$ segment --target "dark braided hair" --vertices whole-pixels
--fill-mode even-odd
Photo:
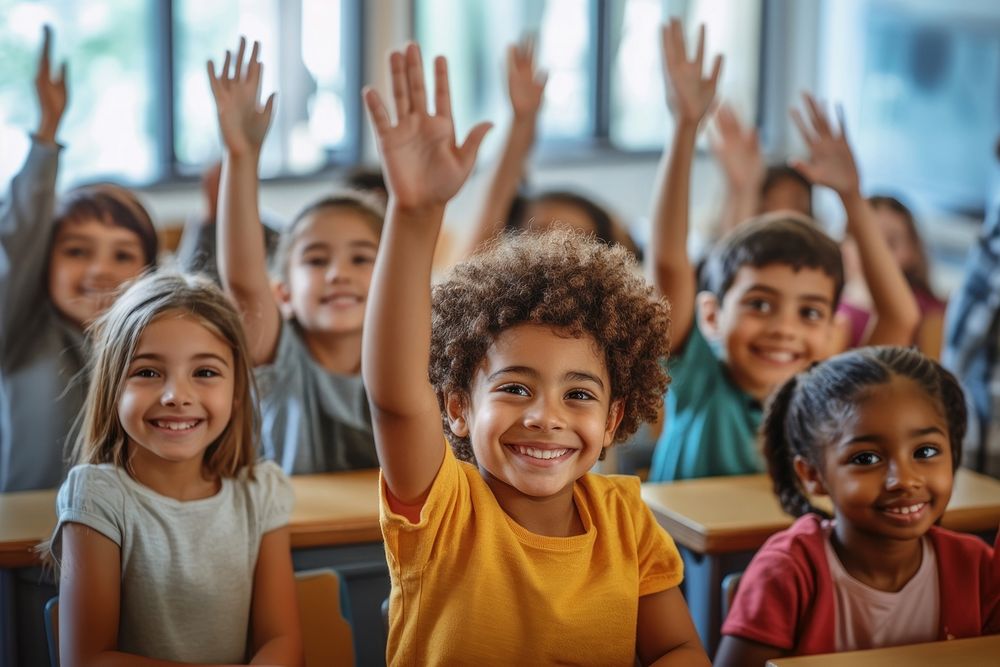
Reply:
[[[849,424],[856,413],[857,404],[869,388],[889,382],[893,376],[905,377],[913,381],[939,404],[947,421],[953,469],[959,466],[967,416],[964,396],[956,378],[936,362],[912,348],[894,347],[869,347],[854,350],[835,356],[791,378],[771,397],[761,429],[761,440],[774,490],[784,510],[795,517],[813,513],[829,516],[811,504],[794,469],[795,457],[800,456],[815,467],[821,468],[821,449],[841,436],[843,424]]]

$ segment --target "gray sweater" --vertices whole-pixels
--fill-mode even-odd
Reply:
[[[82,332],[59,316],[49,299],[46,274],[52,235],[56,176],[60,147],[33,143],[25,164],[13,181],[8,198],[0,206],[0,492],[57,487],[65,476],[73,426],[86,393],[84,339]]]

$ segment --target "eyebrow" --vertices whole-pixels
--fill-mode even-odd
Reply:
[[[82,241],[91,242],[95,241],[94,237],[88,235],[70,232],[67,232],[59,237],[59,243]],[[127,238],[129,239],[118,239],[113,242],[114,246],[119,247],[141,247],[141,243],[135,239]]]
[[[780,290],[770,286],[761,284],[753,284],[743,293],[746,294],[756,291],[762,292],[776,296],[782,296],[785,294]],[[818,302],[828,304],[832,302],[829,297],[821,294],[803,294],[795,297],[800,300]]]
[[[853,437],[841,444],[845,447],[858,443],[866,443],[870,442],[879,443],[884,441],[885,437],[875,434],[862,434]],[[937,426],[930,426],[923,428],[910,430],[907,435],[911,438],[917,438],[924,437],[928,435],[936,434],[947,437],[947,433]]]
[[[536,370],[532,368],[524,366],[510,366],[499,369],[487,377],[487,381],[493,381],[504,375],[511,374],[515,374],[526,375],[532,378],[536,378],[540,377],[540,373]],[[598,377],[585,371],[573,370],[566,373],[562,379],[577,382],[591,382],[595,384],[603,390],[605,387],[603,381]]]
[[[200,353],[193,356],[192,359],[197,361],[204,360],[215,360],[228,368],[230,364],[227,360],[219,355],[212,353]],[[165,356],[154,353],[144,353],[135,355],[132,359],[132,363],[142,360],[148,360],[162,362],[165,360]]]
[[[324,241],[314,241],[302,248],[301,253],[304,254],[313,250],[321,249],[322,250],[330,250],[330,244]],[[375,250],[378,248],[378,244],[367,240],[354,240],[349,242],[348,241],[348,246],[354,248],[369,248]]]

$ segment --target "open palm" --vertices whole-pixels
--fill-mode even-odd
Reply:
[[[699,28],[699,36],[694,58],[689,60],[682,26],[679,20],[675,18],[661,28],[661,50],[666,78],[665,85],[668,105],[677,120],[700,122],[713,103],[723,60],[721,55],[715,56],[711,73],[707,78],[703,76],[705,32],[704,24]]]
[[[508,91],[511,104],[515,116],[532,116],[537,114],[542,104],[547,77],[545,73],[536,69],[534,59],[534,42],[527,37],[519,44],[508,47],[507,65]]]
[[[764,179],[766,169],[759,145],[756,129],[743,126],[732,107],[723,104],[715,115],[715,137],[712,143],[713,150],[731,186],[740,188],[749,187],[758,187]]]
[[[68,68],[64,62],[61,66],[58,75],[53,78],[51,74],[51,62],[50,58],[52,31],[49,26],[44,26],[43,31],[43,42],[38,61],[35,82],[36,93],[40,109],[40,124],[44,127],[49,127],[53,132],[60,122],[66,107],[68,98],[66,77]]]
[[[267,132],[271,120],[275,95],[270,95],[264,105],[260,106],[260,90],[262,66],[259,60],[259,42],[254,42],[249,61],[244,65],[243,61],[245,52],[246,40],[242,38],[230,73],[231,53],[227,50],[221,71],[217,76],[213,61],[208,61],[207,66],[210,85],[215,99],[221,136],[226,148],[231,151],[259,151]]]
[[[364,97],[369,116],[374,127],[388,187],[397,205],[415,208],[444,205],[456,194],[471,173],[480,144],[491,125],[482,123],[473,128],[462,146],[456,145],[446,62],[442,57],[435,58],[435,113],[429,114],[420,51],[416,45],[410,44],[405,53],[393,52],[390,57],[391,78],[397,123],[392,123],[388,112],[379,95],[370,88],[365,90]]]
[[[841,194],[853,192],[859,189],[859,175],[855,160],[846,136],[842,112],[839,119],[839,129],[832,126],[826,113],[812,95],[805,94],[804,99],[809,119],[808,125],[797,109],[791,109],[791,115],[809,151],[808,161],[794,161],[791,165],[813,183],[829,187]]]

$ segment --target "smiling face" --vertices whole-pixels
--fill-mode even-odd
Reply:
[[[278,291],[285,303],[286,314],[291,314],[307,333],[360,334],[363,324],[365,307],[378,246],[379,238],[372,227],[359,212],[340,207],[327,207],[315,211],[302,223],[292,248],[286,279]]]
[[[950,498],[954,475],[947,419],[941,406],[909,378],[894,376],[889,382],[870,388],[858,404],[854,420],[847,425],[839,441],[826,445],[822,454],[820,471],[796,463],[804,485],[811,493],[828,493],[835,507],[839,533],[842,527],[846,538],[859,534],[869,537],[907,540],[919,538],[942,516]]]
[[[606,362],[591,337],[572,338],[548,326],[524,324],[509,328],[498,335],[475,374],[467,399],[450,394],[447,406],[452,431],[462,437],[469,436],[481,472],[503,506],[503,498],[512,493],[535,498],[545,498],[567,493],[571,500],[573,483],[593,467],[605,446],[610,445],[622,415],[621,402],[613,401]]]
[[[832,326],[834,280],[819,269],[805,267],[797,271],[785,264],[773,264],[762,267],[742,266],[720,304],[714,295],[703,293],[699,296],[699,315],[706,337],[721,342],[725,361],[734,382],[751,396],[763,400],[779,385],[814,362],[827,356]]]
[[[145,465],[161,466],[168,462],[189,464],[198,471],[205,451],[224,432],[232,414],[235,382],[234,355],[228,344],[198,319],[178,311],[168,311],[151,322],[142,333],[129,366],[118,405],[119,420],[129,439],[129,452],[137,469]]]
[[[84,328],[112,304],[119,286],[124,282],[137,276],[147,265],[140,236],[129,229],[93,219],[63,223],[56,231],[50,255],[48,277],[49,295],[57,311],[76,326]]]

